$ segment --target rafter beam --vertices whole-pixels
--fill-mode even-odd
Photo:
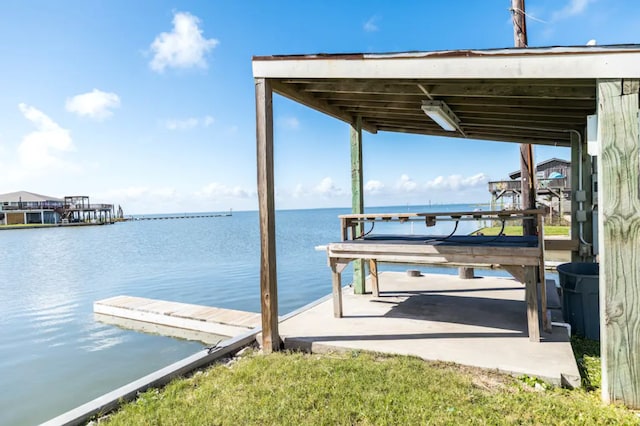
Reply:
[[[297,92],[290,87],[274,80],[270,82],[273,91],[287,98],[341,120],[349,124],[355,123],[356,118],[340,109],[332,106],[325,101],[304,93]],[[374,134],[377,133],[377,129],[373,126],[363,120],[362,125],[362,129]]]

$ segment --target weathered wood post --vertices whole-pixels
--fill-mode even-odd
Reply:
[[[257,167],[257,182],[261,243],[260,276],[262,327],[262,350],[268,353],[280,349],[280,339],[278,329],[278,310],[276,256],[274,180],[273,155],[273,124],[272,89],[269,79],[255,78],[256,106]]]
[[[620,401],[632,408],[640,409],[640,194],[639,105],[638,101],[640,80],[604,79],[598,81],[598,104],[597,108],[599,144],[598,178],[599,236],[600,276],[600,313],[602,365],[602,396],[605,401]]]
[[[352,203],[352,213],[357,214],[364,213],[363,181],[362,158],[362,121],[360,117],[357,117],[356,122],[351,125],[350,132],[351,160]],[[365,294],[365,265],[364,260],[358,259],[353,261],[353,285],[355,294]],[[363,224],[359,223],[356,227],[356,231],[357,235],[361,235],[363,231]]]

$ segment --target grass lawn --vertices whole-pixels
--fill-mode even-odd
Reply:
[[[572,346],[582,378],[583,386],[589,390],[598,390],[601,386],[601,370],[600,347],[600,342],[587,339],[576,336],[571,337]]]
[[[387,356],[358,352],[317,355],[284,352],[267,355],[250,352],[231,363],[215,365],[188,378],[176,380],[161,390],[150,390],[103,421],[110,425],[234,425],[242,424],[323,425],[522,424],[638,424],[638,417],[631,411],[618,406],[604,406],[595,392],[530,386],[536,379],[519,380],[506,375],[443,363],[431,363],[413,357]]]
[[[570,230],[570,226],[549,226],[545,225],[544,230],[545,236],[569,236]],[[522,226],[505,226],[503,233],[510,236],[522,236]],[[501,229],[500,225],[495,227],[490,227],[482,228],[475,232],[481,232],[485,235],[490,236],[497,235]]]

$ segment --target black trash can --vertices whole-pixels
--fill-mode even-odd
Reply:
[[[562,264],[557,267],[562,294],[563,312],[564,320],[572,326],[572,333],[594,340],[600,340],[599,290],[599,263],[584,263],[574,262]]]

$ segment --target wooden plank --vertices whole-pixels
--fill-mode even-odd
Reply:
[[[442,78],[447,79],[457,78],[466,79],[548,79],[552,81],[565,79],[624,78],[637,76],[637,65],[640,61],[640,51],[636,48],[621,48],[617,50],[605,47],[601,49],[590,47],[552,47],[532,49],[511,49],[500,52],[492,51],[490,55],[483,51],[417,52],[412,57],[410,53],[399,56],[394,54],[384,55],[333,55],[322,57],[315,55],[305,57],[298,55],[274,59],[254,57],[252,63],[254,77],[289,79],[434,79]]]
[[[530,342],[540,342],[540,333],[538,319],[537,281],[537,273],[536,275],[537,266],[528,266],[524,268],[525,282],[525,299],[527,307],[527,314],[529,338]]]
[[[369,264],[371,280],[372,293],[373,297],[379,297],[379,278],[377,264],[377,259],[370,259]]]
[[[544,246],[545,250],[560,251],[571,251],[573,250],[578,251],[579,243],[577,239],[558,239],[548,238],[544,240]]]
[[[467,138],[470,138],[495,142],[507,142],[512,143],[515,141],[525,142],[533,144],[555,146],[569,146],[570,144],[567,136],[555,138],[541,138],[536,136],[528,137],[524,134],[520,134],[516,136],[510,135],[503,135],[498,130],[490,133],[482,132],[472,132],[466,131]],[[443,136],[448,137],[457,137],[462,138],[463,136],[456,133],[436,130],[436,131],[412,128],[403,126],[377,125],[378,131],[386,131],[400,133]]]
[[[262,349],[267,353],[281,349],[281,344],[278,329],[278,312],[276,254],[274,177],[273,156],[273,119],[271,82],[267,79],[257,77],[255,81],[256,99],[256,127],[257,149],[257,181],[261,242],[260,279],[262,323]]]
[[[581,87],[569,86],[531,86],[515,84],[500,84],[498,79],[482,85],[478,84],[429,85],[428,91],[434,98],[455,97],[462,97],[466,98],[473,97],[535,99],[562,99],[595,100],[594,86]],[[334,83],[323,82],[322,84],[312,83],[298,85],[298,90],[310,93],[322,92],[360,94],[391,94],[424,96],[423,92],[419,90],[418,86],[413,84],[401,84],[400,79],[396,82],[381,82],[375,78],[361,82],[355,82],[351,80],[342,81],[338,80]]]
[[[391,213],[381,213],[345,214],[339,215],[338,218],[353,219],[367,219],[371,220],[376,219],[395,219],[400,220],[418,217],[433,216],[442,216],[446,217],[461,216],[468,216],[475,217],[479,216],[483,217],[490,216],[516,216],[512,219],[517,219],[526,216],[544,214],[544,210],[540,209],[532,209],[528,210],[500,210],[484,211],[428,212]]]
[[[388,219],[398,219],[398,220],[418,217],[418,213],[377,213],[373,213],[359,214],[345,214],[337,216],[341,219],[366,219],[370,220],[381,219],[379,220]]]
[[[94,312],[101,315],[148,323],[168,327],[226,336],[234,336],[260,325],[260,315],[256,313],[176,302],[164,301],[152,299],[128,296],[120,296],[94,302]]]
[[[552,328],[550,316],[548,314],[548,309],[546,285],[545,270],[545,254],[544,243],[539,245],[540,257],[538,271],[538,280],[540,284],[541,290],[540,294],[541,304],[542,322],[543,330],[548,333],[552,333]],[[544,242],[544,216],[538,216],[537,225],[537,233],[539,240]]]
[[[445,262],[474,263],[512,265],[538,265],[540,257],[538,247],[514,247],[476,246],[454,246],[419,244],[411,244],[357,243],[342,242],[338,243],[329,243],[328,248],[328,254],[330,258],[368,259],[373,258],[383,262],[417,262],[426,263]]]
[[[463,97],[453,97],[446,100],[447,104],[457,110],[459,106],[482,107],[490,110],[496,107],[501,108],[513,108],[519,111],[523,108],[553,111],[578,112],[585,115],[595,112],[594,100],[536,99],[501,98]],[[407,104],[420,104],[424,97],[424,93],[414,94],[396,94],[392,95],[386,94],[359,94],[329,93],[316,93],[316,99],[331,103],[334,107],[341,106],[374,105],[379,104],[383,109],[386,104],[402,103]],[[554,80],[558,82],[563,80]]]
[[[598,105],[599,155],[598,168],[599,190],[599,204],[600,309],[602,364],[602,396],[605,401],[620,401],[634,409],[640,408],[640,308],[640,262],[640,202],[639,198],[640,142],[638,127],[638,92],[623,94],[623,82],[619,80],[600,80],[598,84]]]
[[[334,315],[335,318],[342,318],[342,293],[341,276],[341,272],[339,269],[339,265],[335,261],[331,261],[330,265],[332,273],[332,292]]]
[[[319,99],[300,91],[296,91],[293,86],[280,83],[278,81],[270,80],[270,82],[276,92],[281,95],[302,104],[348,123],[353,121],[354,117],[335,107],[323,100]],[[362,124],[362,128],[373,134],[377,133],[377,129],[368,123],[364,122]]]
[[[504,269],[515,278],[519,282],[524,284],[526,280],[525,276],[524,269],[522,266],[510,265],[501,265],[503,269]]]
[[[364,213],[363,167],[362,160],[362,120],[359,115],[350,128],[351,168],[352,211],[353,214],[360,214]],[[353,285],[355,294],[365,294],[365,268],[363,259],[354,260],[353,271]],[[364,229],[362,223],[357,223],[354,230],[356,235],[362,235]]]

